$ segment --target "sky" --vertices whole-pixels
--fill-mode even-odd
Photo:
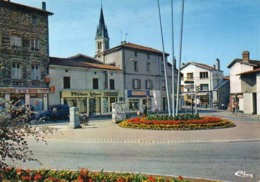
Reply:
[[[57,57],[69,57],[78,54],[83,54],[93,57],[95,54],[95,37],[100,15],[101,3],[110,39],[110,48],[120,45],[121,41],[125,41],[161,50],[163,50],[158,7],[158,0],[70,0],[45,0],[48,12],[49,11],[55,14],[49,18],[50,56]],[[242,52],[246,50],[250,51],[250,59],[256,60],[260,60],[260,0],[185,0],[184,6],[183,35],[181,61],[182,63],[193,62],[203,63],[212,66],[216,63],[217,57],[220,61],[220,67],[226,76],[230,74],[227,67],[235,58],[242,58]],[[173,54],[176,58],[178,64],[180,59],[180,54],[181,0],[173,0],[173,17],[171,11],[171,0],[159,0],[162,24],[163,35],[165,52],[169,53],[168,61],[172,62]],[[10,0],[14,2],[38,8],[42,7],[42,0]],[[174,22],[173,27],[174,35],[172,39],[172,17]],[[172,47],[172,40],[174,40],[174,50]]]

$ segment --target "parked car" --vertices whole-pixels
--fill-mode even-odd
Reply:
[[[69,106],[67,105],[51,105],[48,110],[44,110],[36,112],[35,114],[35,118],[38,120],[52,120],[63,119],[67,119],[69,116]]]

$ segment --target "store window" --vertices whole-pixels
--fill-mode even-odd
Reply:
[[[92,115],[100,115],[101,111],[101,98],[97,97],[98,98],[90,98],[89,101],[89,114]]]
[[[139,109],[139,99],[129,99],[129,111],[138,111]]]
[[[21,79],[22,77],[22,71],[21,64],[19,63],[12,63],[11,74],[11,78],[14,79]]]
[[[70,77],[63,77],[63,81],[64,89],[70,89],[71,85],[70,87]]]
[[[103,113],[108,113],[109,112],[109,108],[108,97],[104,97],[103,100]]]
[[[114,79],[110,79],[110,89],[113,90],[115,89],[115,80]]]
[[[38,65],[32,65],[31,68],[31,79],[34,80],[40,80],[41,79],[40,66]]]
[[[31,107],[33,107],[35,111],[43,110],[44,108],[43,109],[44,103],[43,94],[31,94],[30,97],[30,103]]]
[[[93,89],[99,89],[99,87],[98,78],[93,78]]]
[[[25,105],[25,94],[23,94],[11,93],[10,96],[10,101],[17,106],[21,106]]]

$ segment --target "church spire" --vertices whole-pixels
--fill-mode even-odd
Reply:
[[[109,38],[107,28],[105,24],[105,21],[103,11],[102,5],[101,4],[100,16],[99,20],[99,24],[97,28],[96,35],[96,39],[95,37],[96,43],[96,56],[106,50],[109,49]]]

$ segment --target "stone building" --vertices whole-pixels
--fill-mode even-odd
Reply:
[[[48,103],[48,95],[49,91],[48,82],[49,43],[48,30],[48,17],[54,13],[46,11],[46,5],[43,1],[42,9],[27,6],[7,1],[0,0],[0,63],[1,67],[0,74],[0,95],[7,100],[17,101],[20,100],[19,104],[32,105],[37,110],[47,109]]]
[[[49,69],[51,77],[50,84],[50,90],[49,99],[50,105],[57,104],[65,104],[71,106],[78,107],[80,112],[84,112],[91,116],[98,115],[112,115],[112,103],[122,100],[123,80],[122,70],[120,68],[113,66],[104,64],[100,62],[93,58],[80,54],[75,56],[67,58],[60,58],[50,57],[50,65]]]

